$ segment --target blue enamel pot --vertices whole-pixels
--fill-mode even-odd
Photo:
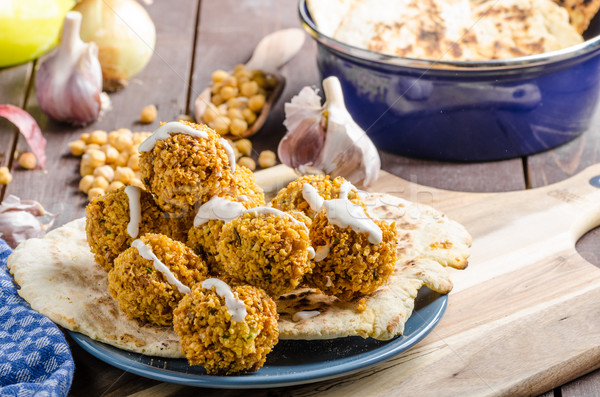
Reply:
[[[576,137],[589,128],[598,100],[600,85],[600,36],[596,36],[578,45],[561,50],[537,55],[500,60],[448,62],[403,58],[373,52],[342,43],[320,33],[310,16],[304,0],[299,1],[299,13],[304,29],[316,40],[318,49],[317,64],[322,78],[334,75],[340,79],[348,109],[357,123],[364,129],[379,149],[406,156],[429,159],[459,161],[481,161],[505,159],[530,155],[558,146]]]

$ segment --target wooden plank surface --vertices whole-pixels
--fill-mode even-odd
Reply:
[[[0,69],[0,104],[9,104],[19,107],[23,107],[25,103],[25,87],[27,86],[33,63],[27,63],[22,65],[10,67],[11,68]],[[11,166],[12,153],[17,137],[17,131],[15,126],[5,119],[0,117],[0,166]],[[0,185],[0,202],[3,198],[5,189],[5,185]],[[16,176],[13,175],[13,181]]]

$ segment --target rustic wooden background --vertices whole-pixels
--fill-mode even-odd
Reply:
[[[46,170],[20,170],[15,158],[16,153],[29,150],[10,122],[0,118],[0,166],[9,165],[15,179],[7,187],[0,187],[0,198],[13,194],[25,199],[37,199],[48,211],[59,213],[55,227],[83,215],[87,198],[77,190],[79,159],[70,156],[67,144],[82,133],[98,129],[111,130],[127,126],[134,131],[149,131],[157,127],[159,121],[169,121],[184,113],[190,114],[194,98],[208,83],[211,72],[218,68],[229,69],[249,58],[254,47],[265,34],[283,28],[300,26],[296,0],[235,1],[231,0],[156,0],[146,7],[157,27],[156,51],[149,65],[122,91],[111,94],[112,108],[100,121],[79,130],[50,121],[38,107],[33,86],[36,62],[0,70],[0,102],[22,107],[32,114],[40,125],[48,141]],[[556,149],[524,158],[482,163],[448,163],[407,158],[381,152],[383,169],[412,182],[445,189],[472,192],[495,192],[530,189],[560,181],[600,161],[600,113],[597,112],[591,129],[573,141]],[[185,396],[190,395],[224,396],[241,394],[233,390],[202,390],[150,380],[114,368],[89,355],[76,345],[71,343],[77,366],[71,392],[75,396],[104,395],[108,396],[137,395]],[[315,60],[316,45],[308,37],[300,54],[281,70],[287,78],[287,86],[263,130],[253,138],[255,159],[262,149],[274,149],[285,132],[283,125],[283,105],[305,85],[318,85],[319,78]],[[548,392],[544,396],[600,396],[600,371],[596,371]],[[600,237],[596,228],[583,236],[577,244],[578,253],[592,263],[600,267]],[[147,104],[157,104],[159,117],[152,125],[138,124],[139,112]],[[308,395],[300,386],[268,390],[253,390],[252,395]],[[317,387],[311,394],[326,393]]]

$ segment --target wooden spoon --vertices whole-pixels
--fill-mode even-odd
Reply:
[[[257,45],[250,59],[244,66],[249,70],[261,70],[268,74],[272,74],[277,79],[277,83],[266,99],[265,103],[256,120],[244,133],[235,136],[230,134],[227,135],[228,138],[233,139],[245,138],[254,135],[264,124],[272,107],[281,94],[285,85],[285,78],[279,73],[279,69],[298,53],[304,42],[305,33],[300,29],[294,28],[290,28],[274,32],[264,37]],[[211,99],[211,91],[210,86],[201,92],[194,102],[194,114],[197,122],[202,122],[202,117]]]

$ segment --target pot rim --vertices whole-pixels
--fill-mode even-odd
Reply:
[[[553,64],[563,61],[570,60],[591,53],[596,50],[600,49],[600,34],[579,44],[558,50],[539,54],[503,59],[497,59],[481,61],[453,61],[431,60],[395,56],[376,52],[346,44],[324,34],[319,31],[308,12],[305,0],[299,0],[298,10],[302,25],[306,32],[321,44],[341,54],[364,61],[371,62],[384,66],[396,66],[423,69],[456,70],[486,71],[518,69]]]

